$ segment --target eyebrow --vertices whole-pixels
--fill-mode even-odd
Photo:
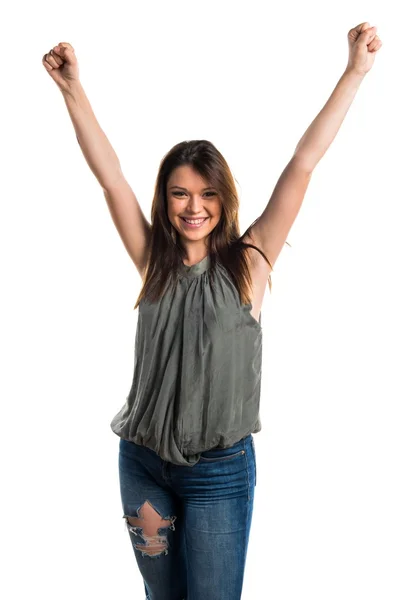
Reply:
[[[169,189],[176,188],[182,189],[183,190],[188,191],[187,189],[181,186],[173,185],[172,187],[171,185]],[[202,191],[210,190],[211,189],[216,189],[213,187],[206,187],[205,189],[204,187]]]

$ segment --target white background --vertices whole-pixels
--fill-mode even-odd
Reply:
[[[262,310],[264,348],[261,411],[263,430],[255,436],[258,481],[242,599],[280,600],[398,600],[400,596],[399,381],[399,95],[398,90],[399,30],[390,2],[284,2],[88,2],[17,2],[2,18],[2,182],[0,232],[1,254],[1,440],[2,476],[1,543],[4,553],[0,594],[7,600],[34,598],[44,600],[144,598],[143,586],[122,516],[117,465],[119,439],[108,425],[125,400],[132,381],[137,312],[132,309],[140,290],[141,280],[115,229],[101,189],[81,153],[62,95],[42,64],[42,56],[62,40],[73,44],[79,63],[82,84],[148,219],[160,159],[174,144],[186,139],[210,139],[225,156],[239,185],[241,232],[262,212],[299,139],[326,102],[347,65],[347,30],[364,21],[377,26],[383,45],[362,84],[334,142],[315,169],[300,212],[274,268],[272,295],[267,290]]]

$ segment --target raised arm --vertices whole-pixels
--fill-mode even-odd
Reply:
[[[78,65],[74,50],[70,44],[62,42],[43,57],[42,61],[48,72],[58,86],[64,98],[76,134],[77,140],[88,165],[100,184],[107,202],[112,218],[127,251],[139,272],[143,276],[149,245],[151,227],[144,215],[134,193],[123,175],[119,160],[107,137],[98,122],[79,79]]]
[[[376,27],[369,27],[369,23],[362,23],[348,32],[349,51],[349,59],[347,67],[325,105],[303,135],[296,147],[294,154],[280,176],[269,201],[263,212],[249,231],[252,237],[250,241],[261,248],[273,266],[284,244],[301,206],[314,169],[325,153],[334,139],[365,75],[372,66],[375,54],[383,44],[376,34]]]

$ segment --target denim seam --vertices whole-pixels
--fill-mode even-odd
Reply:
[[[255,478],[255,485],[256,487],[257,479],[257,464],[255,446],[253,436],[251,439],[253,455],[254,462]]]
[[[248,501],[250,501],[250,486],[249,473],[249,469],[247,453],[245,447],[245,443],[243,440],[243,449],[245,450],[244,454],[246,461],[246,471],[247,479],[248,497]]]
[[[245,454],[245,450],[243,449],[235,453],[228,455],[220,457],[206,457],[200,456],[199,460],[201,461],[212,462],[222,462],[226,460],[234,458],[242,454]]]

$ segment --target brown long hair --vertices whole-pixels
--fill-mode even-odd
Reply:
[[[258,219],[253,222],[241,237],[239,233],[238,213],[239,201],[233,175],[224,157],[209,140],[192,140],[178,143],[162,158],[157,176],[151,211],[151,220],[152,226],[148,262],[146,266],[143,285],[135,305],[135,310],[144,296],[152,302],[160,298],[170,276],[176,285],[178,269],[185,255],[185,251],[168,217],[167,183],[173,170],[180,166],[189,165],[211,186],[216,188],[222,200],[222,212],[219,222],[207,238],[207,244],[210,263],[210,274],[212,283],[215,264],[217,260],[227,269],[239,293],[241,303],[251,303],[250,293],[252,284],[247,252],[248,246],[258,250],[273,270],[271,264],[265,254],[254,245],[245,243],[241,240],[247,233],[251,236],[251,228]],[[272,282],[269,274],[268,281],[270,290],[272,290]]]

